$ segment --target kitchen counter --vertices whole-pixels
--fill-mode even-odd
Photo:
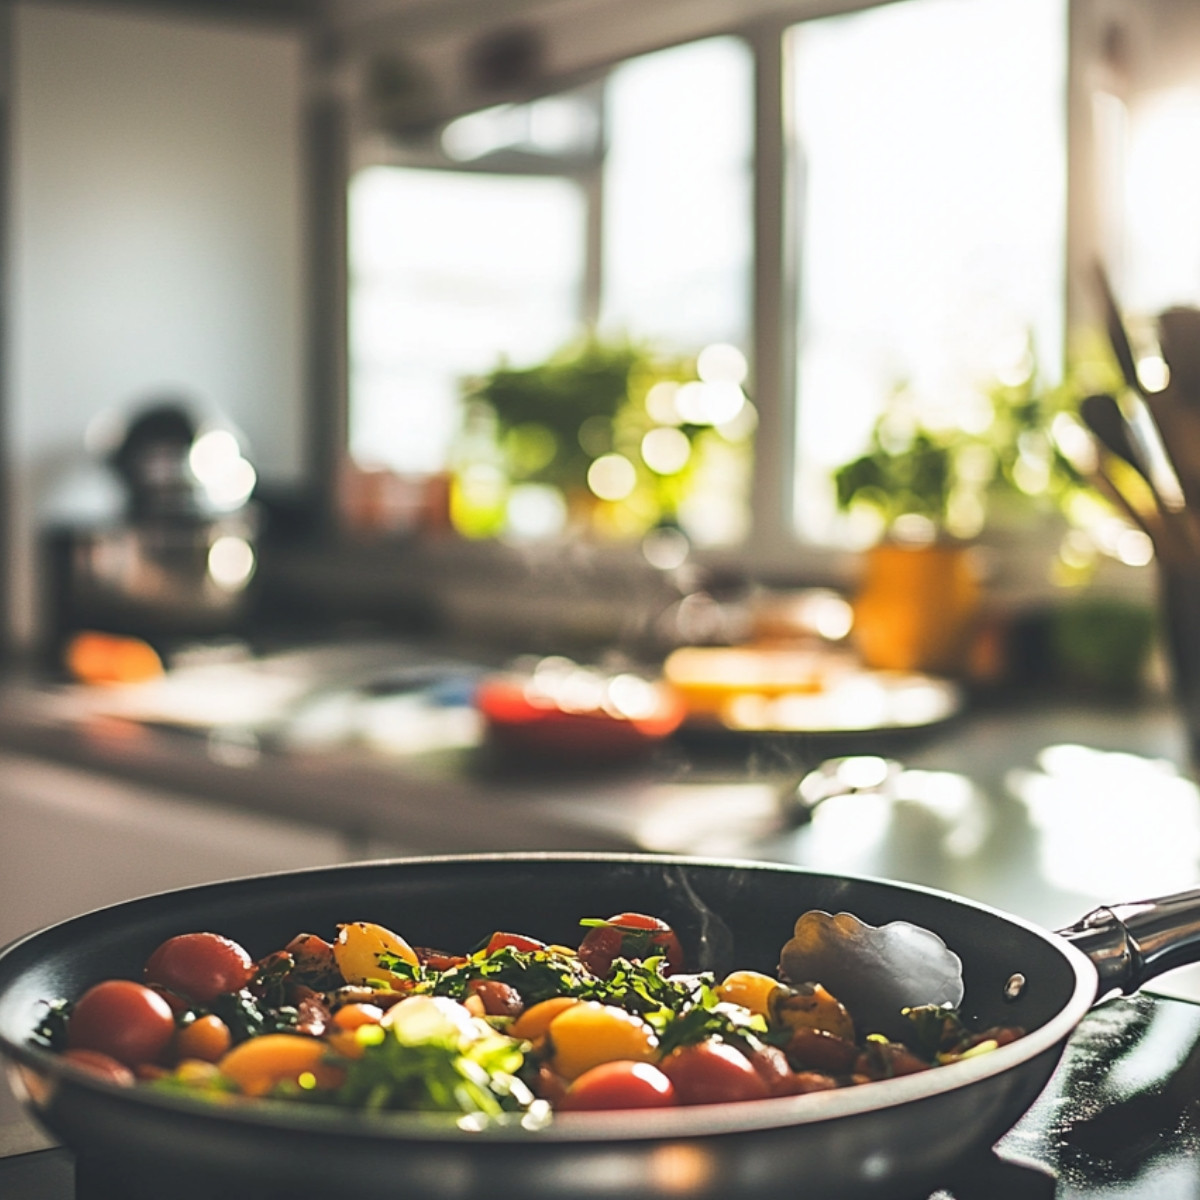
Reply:
[[[1100,904],[1183,890],[1200,880],[1200,794],[1187,769],[1185,736],[1174,708],[1159,694],[1124,703],[1044,694],[967,705],[961,714],[919,730],[883,734],[734,736],[683,732],[643,758],[627,762],[566,763],[492,754],[458,700],[428,708],[418,702],[429,679],[454,680],[460,701],[473,666],[394,643],[330,648],[193,677],[186,688],[144,693],[8,684],[0,689],[0,751],[51,762],[78,772],[78,805],[86,805],[87,779],[151,790],[143,808],[151,810],[157,790],[199,802],[214,822],[256,818],[299,838],[296,865],[398,855],[565,849],[667,852],[781,861],[842,873],[881,876],[959,893],[1051,928],[1063,927]],[[797,803],[799,781],[834,756],[884,757],[890,765],[876,785],[831,796],[817,804]],[[1200,971],[1183,971],[1169,981],[1200,998]],[[128,880],[129,895],[144,890],[135,871]],[[241,839],[279,840],[252,829]]]
[[[1200,877],[1200,798],[1187,772],[1184,734],[1172,706],[1158,695],[1123,704],[1049,695],[967,706],[960,716],[912,732],[742,736],[684,733],[633,762],[567,763],[493,755],[458,707],[446,706],[430,717],[402,685],[381,694],[360,689],[363,671],[395,681],[419,670],[463,671],[464,665],[395,647],[364,646],[338,657],[334,683],[268,679],[269,702],[245,698],[265,681],[252,674],[227,676],[209,698],[186,692],[133,701],[122,693],[8,684],[0,688],[0,752],[38,758],[103,778],[196,798],[214,813],[249,814],[337,838],[343,858],[517,850],[638,850],[761,858],[844,872],[885,876],[962,893],[1047,925],[1067,924],[1095,903],[1187,886]],[[796,784],[823,761],[837,755],[883,755],[896,763],[881,786],[827,799],[814,808],[796,802]]]
[[[268,867],[393,854],[545,849],[648,850],[785,861],[834,872],[885,876],[960,893],[1052,928],[1065,926],[1099,904],[1182,890],[1200,880],[1200,795],[1187,770],[1184,734],[1173,708],[1159,696],[1125,704],[1048,695],[970,707],[952,720],[906,735],[679,737],[641,761],[584,768],[497,759],[470,737],[433,737],[434,746],[282,736],[279,723],[210,725],[136,717],[74,690],[10,682],[0,689],[0,755],[70,775],[83,808],[88,794],[137,794],[140,814],[198,804],[218,828],[234,830],[195,864],[211,875],[240,873],[268,843],[277,857]],[[1054,1086],[1001,1146],[1007,1166],[975,1165],[953,1196],[1190,1198],[1198,1193],[1195,1065],[1200,1053],[1200,970],[1187,967],[1155,981],[1140,997],[1106,1003],[1084,1021]],[[69,1197],[71,1162],[0,1111],[0,1194]],[[846,776],[859,784],[819,800],[796,786],[822,764],[845,755],[869,769]],[[132,871],[121,882],[130,895],[168,885]],[[1057,1184],[1014,1163],[1037,1162],[1060,1176]]]

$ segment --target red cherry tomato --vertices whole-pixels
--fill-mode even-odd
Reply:
[[[669,1107],[676,1103],[675,1092],[672,1082],[660,1069],[649,1063],[618,1060],[601,1064],[581,1074],[570,1086],[556,1107],[560,1111],[589,1111]]]
[[[175,1031],[175,1021],[171,1009],[162,996],[144,985],[129,980],[107,980],[92,986],[76,1003],[67,1024],[67,1041],[69,1049],[97,1051],[131,1067],[158,1059],[170,1043]]]
[[[177,1016],[190,1010],[192,1006],[187,999],[157,984],[147,984],[150,988],[164,999],[173,1012]]]
[[[204,932],[180,935],[167,940],[153,952],[146,964],[145,979],[147,983],[158,984],[201,1004],[208,1004],[220,994],[239,991],[254,977],[255,963],[243,947],[222,935]]]
[[[581,963],[593,974],[599,977],[606,977],[610,974],[613,962],[621,953],[623,938],[620,930],[608,925],[591,927],[578,946],[578,956]]]
[[[498,931],[493,934],[484,950],[484,955],[492,955],[501,949],[508,948],[522,952],[529,952],[546,949],[546,943],[523,935]]]
[[[624,912],[609,918],[605,925],[593,927],[582,939],[578,951],[580,959],[589,970],[596,975],[607,976],[616,957],[624,957],[633,961],[657,955],[666,957],[667,973],[680,971],[683,966],[683,952],[678,937],[667,923],[658,918],[640,913]]]
[[[763,1045],[754,1050],[746,1052],[745,1056],[761,1078],[772,1096],[793,1094],[795,1087],[795,1076],[782,1049],[773,1045]]]
[[[109,1055],[94,1050],[82,1049],[68,1049],[61,1057],[65,1061],[108,1081],[124,1086],[132,1086],[137,1081],[134,1073],[125,1065]]]
[[[765,1098],[770,1094],[767,1084],[746,1056],[729,1044],[713,1039],[678,1048],[666,1056],[659,1066],[673,1083],[678,1103],[688,1105],[732,1102]]]

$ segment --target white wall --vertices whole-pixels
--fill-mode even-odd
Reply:
[[[302,104],[303,48],[298,34],[178,18],[41,3],[14,6],[7,380],[11,453],[15,459],[13,632],[19,644],[30,644],[37,628],[34,529],[70,462],[83,456],[83,434],[94,416],[162,389],[181,390],[233,420],[248,436],[251,457],[265,479],[296,480],[302,468],[304,339]]]

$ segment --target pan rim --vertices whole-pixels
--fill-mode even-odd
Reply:
[[[597,862],[762,871],[885,887],[924,895],[997,918],[1038,938],[1059,953],[1074,973],[1072,995],[1048,1021],[1019,1038],[984,1055],[915,1074],[832,1091],[727,1104],[665,1109],[558,1114],[540,1130],[505,1124],[466,1130],[441,1117],[410,1113],[377,1114],[259,1099],[239,1104],[113,1084],[72,1066],[50,1051],[12,1038],[0,1027],[0,1055],[52,1081],[52,1088],[67,1087],[137,1111],[287,1134],[299,1132],[360,1141],[451,1143],[591,1143],[673,1141],[780,1129],[848,1118],[912,1104],[973,1086],[1049,1053],[1060,1052],[1071,1032],[1097,1001],[1097,971],[1088,957],[1063,937],[1001,909],[942,890],[880,877],[816,870],[779,862],[629,852],[535,851],[407,856],[263,873],[152,893],[95,909],[31,931],[0,948],[0,1002],[8,985],[2,980],[4,964],[30,943],[121,910],[130,910],[170,897],[200,899],[205,892],[257,885],[260,881],[320,878],[371,870],[447,865]],[[36,1114],[39,1106],[26,1100]]]

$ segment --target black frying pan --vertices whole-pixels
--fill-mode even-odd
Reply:
[[[29,936],[0,952],[0,1047],[43,1123],[76,1153],[89,1178],[129,1198],[252,1197],[256,1200],[313,1195],[417,1196],[433,1200],[670,1197],[890,1197],[928,1193],[966,1157],[990,1146],[1020,1118],[1046,1084],[1075,1025],[1103,992],[1137,987],[1143,978],[1198,956],[1197,895],[1097,911],[1063,937],[976,904],[920,888],[767,865],[639,856],[557,854],[402,860],[273,875],[165,893],[99,910]],[[797,916],[810,908],[852,912],[873,925],[903,918],[936,931],[964,961],[964,1014],[973,1025],[1020,1024],[1028,1035],[987,1055],[924,1073],[826,1093],[702,1108],[578,1115],[539,1131],[463,1132],[436,1127],[417,1114],[364,1115],[270,1103],[242,1107],[113,1086],[80,1074],[27,1042],[46,998],[77,996],[101,977],[137,977],[150,950],[172,934],[205,929],[226,933],[258,956],[282,946],[299,930],[331,936],[337,923],[368,919],[392,927],[416,944],[465,949],[499,927],[569,944],[578,940],[578,918],[636,909],[661,915],[679,931],[693,966],[719,970],[736,965],[772,971]]]

